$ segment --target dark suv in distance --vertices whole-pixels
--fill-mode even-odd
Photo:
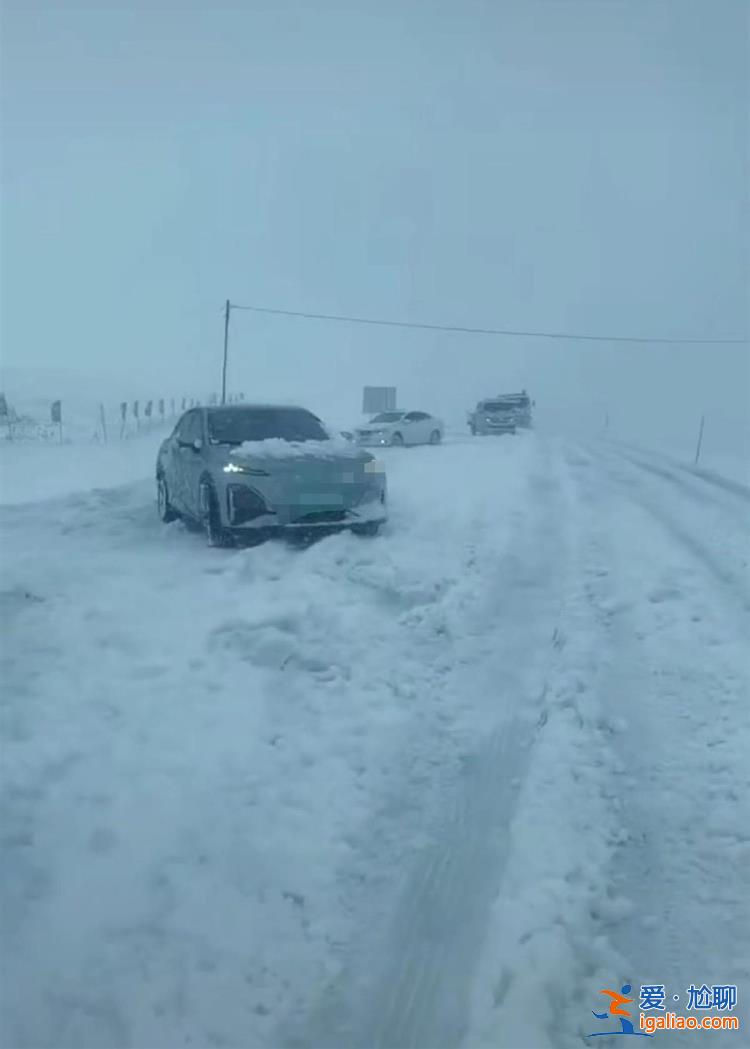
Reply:
[[[515,433],[517,428],[530,428],[532,424],[531,411],[533,405],[524,389],[520,394],[501,395],[479,401],[474,411],[468,413],[468,424],[471,435],[482,435]]]

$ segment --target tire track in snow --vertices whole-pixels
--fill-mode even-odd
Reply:
[[[648,461],[635,454],[617,448],[617,454],[624,460],[643,471],[673,486],[693,503],[705,507],[707,502],[713,502],[725,514],[729,514],[745,525],[748,518],[747,501],[750,497],[750,492],[746,492],[741,486],[730,481],[719,484],[715,483],[709,475],[697,474],[686,468],[674,468]],[[736,498],[727,498],[728,495],[733,496],[739,495],[742,502],[738,502]],[[706,488],[706,482],[715,489]]]
[[[470,762],[461,787],[461,797],[440,841],[423,855],[407,879],[393,923],[392,957],[398,960],[392,971],[381,976],[373,994],[371,1013],[359,1034],[371,1037],[364,1043],[377,1047],[445,1047],[459,1045],[466,1031],[468,1003],[476,960],[485,934],[487,918],[508,853],[507,829],[516,806],[519,786],[525,774],[533,730],[531,724],[518,721],[506,727]]]
[[[590,459],[576,450],[564,451],[565,467],[559,473],[565,489],[570,553],[564,596],[552,637],[545,640],[552,655],[546,674],[547,688],[512,819],[505,835],[508,858],[488,922],[488,937],[473,993],[471,1023],[462,1044],[468,1047],[513,1047],[517,1049],[559,1049],[578,1046],[591,1030],[587,1022],[596,993],[621,967],[610,934],[624,905],[606,875],[619,835],[620,803],[618,781],[625,770],[614,762],[610,740],[620,730],[619,717],[610,707],[611,679],[618,665],[607,623],[617,614],[616,604],[598,606],[594,598],[599,580],[611,572],[592,497],[573,481],[578,467],[589,468]]]
[[[734,494],[746,502],[750,502],[750,488],[741,483],[697,467],[692,468],[687,466],[681,466],[680,468],[689,474],[699,478],[708,484]]]
[[[713,471],[661,456],[661,461],[668,464],[659,468],[665,472],[670,471],[674,474],[681,474],[686,482],[688,477],[701,482],[704,490],[706,485],[737,497],[746,503],[750,502],[750,487],[746,484],[731,479]],[[658,453],[640,447],[611,440],[607,440],[606,444],[608,448],[626,456],[635,455],[642,457],[647,454],[654,455]]]
[[[747,665],[742,673],[742,627],[737,621],[734,587],[726,585],[726,573],[705,562],[703,546],[681,527],[676,533],[672,514],[654,513],[651,499],[635,496],[632,484],[608,473],[606,462],[589,461],[578,477],[600,525],[600,542],[611,571],[592,582],[591,600],[601,617],[613,656],[610,699],[622,712],[624,729],[613,736],[612,746],[625,775],[612,780],[612,791],[619,794],[623,833],[609,875],[616,894],[630,901],[610,931],[622,954],[622,969],[615,975],[634,984],[665,983],[668,994],[679,993],[682,1001],[673,1008],[684,1013],[689,982],[729,982],[746,986],[750,973],[748,950],[747,879],[741,874],[750,854],[747,826],[750,804],[745,748],[750,730],[747,713]],[[673,1032],[669,1045],[693,1045],[694,1036]],[[734,1045],[736,1034],[713,1034],[717,1044]]]
[[[480,635],[455,651],[456,661],[450,675],[452,689],[488,689],[474,698],[478,706],[487,706],[487,738],[466,757],[461,774],[438,801],[442,810],[432,842],[422,849],[403,875],[391,915],[365,903],[365,912],[375,916],[359,942],[351,943],[348,964],[340,981],[329,989],[301,1031],[294,1031],[281,1041],[296,1046],[440,1047],[458,1045],[465,1033],[473,976],[481,950],[488,917],[507,855],[507,826],[512,818],[544,697],[544,652],[552,652],[550,641],[562,598],[560,583],[567,559],[556,460],[547,455],[543,472],[532,478],[532,521],[524,515],[516,522],[509,555],[499,556],[486,548],[471,568],[482,607],[470,609],[476,626],[480,616],[496,650],[488,656]],[[439,725],[431,725],[423,745],[440,751]],[[476,659],[488,661],[478,679]],[[368,833],[378,837],[377,821]]]
[[[675,488],[683,492],[692,504],[705,505],[698,495],[665,472],[619,453],[608,460],[614,467],[627,462],[629,469],[628,474],[610,471],[604,482],[614,483],[628,492],[630,499],[657,520],[670,536],[680,544],[721,586],[725,594],[746,614],[750,611],[750,585],[748,581],[748,531],[743,531],[737,552],[726,549],[726,533],[721,534],[725,547],[719,553],[719,541],[715,549],[684,522],[690,518],[689,513],[679,517],[665,506],[663,500],[655,490],[639,482],[638,474],[643,472],[673,482]],[[724,502],[716,502],[714,509],[726,514],[727,510]],[[750,513],[742,515],[742,524],[750,528]]]

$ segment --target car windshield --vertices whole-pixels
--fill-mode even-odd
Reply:
[[[485,403],[482,410],[489,412],[501,412],[513,410],[517,405],[507,402],[489,402]]]
[[[373,417],[370,421],[372,423],[390,423],[399,421],[403,416],[404,412],[398,412],[393,411],[389,412],[383,412]]]
[[[233,445],[270,439],[280,439],[292,442],[328,440],[329,436],[322,424],[313,414],[303,409],[262,407],[258,408],[231,408],[211,410],[208,414],[208,428],[209,438],[212,443]]]

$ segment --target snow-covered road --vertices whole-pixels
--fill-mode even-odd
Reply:
[[[244,551],[213,550],[179,524],[165,528],[156,520],[150,479],[2,510],[2,1042],[9,1047],[433,1047],[570,1047],[583,1045],[601,987],[660,982],[683,997],[689,983],[737,983],[743,1025],[750,988],[749,660],[748,490],[613,445],[583,446],[527,434],[513,440],[456,440],[438,448],[387,450],[392,521],[378,540],[337,535],[302,551],[274,543]],[[711,1033],[711,1045],[739,1046],[743,1036]],[[660,1035],[663,1046],[690,1044],[697,1036]]]

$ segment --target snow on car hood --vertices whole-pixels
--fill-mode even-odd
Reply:
[[[342,458],[363,460],[367,457],[361,449],[344,440],[333,439],[320,441],[314,440],[292,442],[277,438],[258,441],[246,441],[231,450],[231,456],[272,458],[277,459],[300,458],[300,457],[337,459]]]

